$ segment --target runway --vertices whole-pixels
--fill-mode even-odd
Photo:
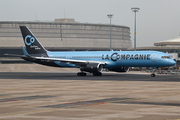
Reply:
[[[69,73],[65,72],[59,72],[0,72],[0,120],[20,120],[24,119],[35,120],[96,120],[148,120],[156,119],[161,120],[176,120],[180,119],[180,75],[158,75],[155,77],[150,77],[150,74],[139,72],[117,73],[103,72],[103,76],[93,76],[91,73],[86,76],[76,76],[76,72],[73,71]]]

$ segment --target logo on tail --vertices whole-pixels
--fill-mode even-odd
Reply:
[[[35,42],[35,38],[30,36],[31,35],[27,35],[25,38],[25,44],[29,46],[30,45]],[[27,40],[29,37],[29,43]]]
[[[28,27],[24,26],[20,26],[20,28],[24,41],[26,48],[28,54],[38,54],[47,53],[47,51],[41,44],[38,40],[29,29]]]

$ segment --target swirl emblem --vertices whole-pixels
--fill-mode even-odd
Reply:
[[[35,42],[35,38],[30,36],[31,35],[27,35],[25,38],[25,44],[29,46],[30,45]],[[27,40],[29,37],[29,43]]]

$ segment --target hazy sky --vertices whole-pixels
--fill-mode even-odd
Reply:
[[[106,15],[110,13],[114,14],[112,20],[112,24],[126,26],[130,27],[131,31],[131,39],[133,44],[134,38],[134,14],[131,10],[132,7],[138,7],[141,9],[137,14],[137,46],[153,46],[154,42],[162,41],[173,38],[177,38],[180,33],[180,0],[0,0],[0,21],[33,21],[37,20],[44,21],[53,21],[57,18],[64,18],[64,16],[67,18],[74,18],[78,22],[84,23],[88,22],[89,23],[99,23],[106,24],[110,22]]]

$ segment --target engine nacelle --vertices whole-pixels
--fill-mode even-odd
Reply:
[[[80,69],[82,71],[91,72],[89,73],[94,73],[101,72],[103,68],[103,65],[98,63],[89,63],[91,64],[87,64],[86,66],[81,66]]]
[[[119,67],[115,68],[111,68],[109,69],[110,71],[121,72],[127,72],[129,68],[130,67]]]

